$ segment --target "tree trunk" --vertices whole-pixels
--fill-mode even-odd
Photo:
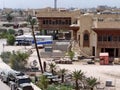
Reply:
[[[34,40],[35,46],[37,53],[38,58],[41,70],[42,74],[43,72],[43,70],[41,60],[39,52],[37,45],[36,38],[35,39],[34,28],[32,24],[32,28],[31,26],[32,30],[32,32]]]
[[[44,60],[43,64],[44,72],[46,72],[46,62]]]
[[[51,72],[53,76],[54,74],[54,70],[52,68]]]
[[[61,76],[62,82],[63,84],[64,82],[64,75]]]
[[[79,90],[79,87],[78,80],[75,81],[76,85],[75,90]]]

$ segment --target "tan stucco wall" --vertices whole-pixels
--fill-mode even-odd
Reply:
[[[37,14],[35,15],[38,17],[71,17],[72,21],[72,23],[75,23],[73,22],[77,20],[77,19],[81,14],[80,10],[75,10],[71,11],[67,10],[61,10],[59,9],[55,10],[52,8],[46,8],[42,9],[36,10]]]
[[[92,16],[88,15],[84,15],[80,17],[79,20],[80,30],[79,30],[77,35],[80,35],[80,46],[81,50],[85,52],[86,54],[91,55],[92,55],[92,47],[94,46],[96,50],[97,46],[96,48],[97,38],[97,37],[96,33],[92,30],[93,21],[92,20]],[[90,39],[89,45],[91,46],[88,47],[84,47],[83,44],[83,37],[84,31],[88,30],[86,31],[88,31],[90,35],[89,39]],[[95,52],[96,52],[96,51],[95,50]]]
[[[94,21],[93,24],[94,22],[94,27],[97,28],[120,28],[120,15],[113,14],[111,15],[104,15],[100,14],[102,15],[97,15],[93,16],[94,20]],[[103,19],[103,21],[98,21],[98,19]]]
[[[78,23],[80,27],[80,28],[77,34],[77,38],[80,34],[80,46],[81,50],[82,50],[89,55],[92,55],[92,48],[94,45],[95,49],[95,56],[98,57],[101,50],[98,48],[97,47],[97,34],[91,29],[94,28],[120,28],[120,15],[113,14],[111,15],[102,15],[102,14],[100,15],[96,14],[98,15],[93,15],[87,14],[89,15],[81,15],[78,21]],[[90,34],[90,46],[88,47],[83,47],[83,34],[86,29]],[[103,21],[99,21],[98,19],[103,19]]]

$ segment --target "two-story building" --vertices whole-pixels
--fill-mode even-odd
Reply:
[[[120,57],[120,14],[118,13],[105,13],[103,14],[104,13],[100,14],[92,15],[87,14],[89,15],[84,15],[80,16],[79,21],[78,20],[80,28],[78,32],[77,33],[77,37],[79,44],[80,47],[82,51],[84,51],[86,54],[98,57],[100,52],[108,52],[110,57]]]
[[[65,9],[59,9],[47,8],[43,8],[45,9],[41,9],[36,11],[36,15],[38,19],[39,23],[39,26],[40,30],[43,30],[45,35],[52,34],[55,39],[61,38],[68,39],[68,40],[71,39],[71,32],[73,31],[74,34],[76,34],[75,36],[77,36],[77,30],[79,29],[77,28],[76,30],[76,26],[75,29],[73,25],[73,27],[70,27],[71,24],[76,24],[77,22],[77,17],[79,17],[81,15],[80,10],[73,10],[73,11]]]
[[[84,14],[84,15],[80,13],[80,10],[74,10],[58,9],[57,10],[50,8],[47,8],[43,9],[37,10],[36,15],[38,19],[39,23],[39,27],[41,31],[43,30],[45,35],[51,34],[53,35],[55,39],[62,38],[69,40],[73,37],[74,37],[75,41],[76,39],[79,46],[79,49],[88,55],[98,57],[100,52],[108,52],[111,58],[112,57],[120,57],[120,13],[118,12],[105,12],[97,14]],[[62,31],[62,36],[61,34]]]

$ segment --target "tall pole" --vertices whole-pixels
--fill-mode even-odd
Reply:
[[[34,40],[35,46],[37,53],[38,58],[41,70],[42,74],[43,73],[43,69],[40,56],[39,51],[38,49],[36,40],[34,32],[34,25],[32,25],[31,28],[32,28],[32,32]]]
[[[54,8],[56,11],[57,7],[57,0],[54,0]]]

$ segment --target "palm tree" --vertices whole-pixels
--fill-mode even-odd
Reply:
[[[37,84],[42,90],[46,90],[48,87],[48,80],[46,76],[42,75],[41,77],[40,75],[40,79]]]
[[[42,74],[43,73],[43,69],[40,56],[39,51],[38,49],[36,40],[34,32],[34,26],[37,22],[35,18],[31,18],[33,17],[30,15],[28,17],[28,22],[30,23],[31,27],[34,40],[35,46],[37,53],[38,58],[41,70]]]
[[[20,52],[21,51],[16,51],[18,52],[13,52],[13,53],[10,57],[10,63],[12,68],[16,70],[24,70],[27,63],[27,59],[29,56],[29,54]]]
[[[69,51],[68,54],[71,60],[73,60],[73,58],[75,54],[73,51]]]
[[[7,15],[6,13],[6,18],[8,22],[11,22],[13,18],[14,17],[10,14],[12,13],[8,13]]]
[[[80,70],[75,70],[74,72],[73,70],[72,76],[75,81],[75,90],[79,90],[79,81],[81,81],[81,83],[84,76],[84,73]]]
[[[50,63],[48,64],[50,68],[49,68],[53,76],[55,74],[56,64],[52,63]]]
[[[62,80],[61,81],[63,84],[64,82],[64,76],[67,72],[69,70],[65,69],[60,69],[59,72],[60,75]]]
[[[94,88],[99,82],[97,82],[97,79],[93,77],[90,77],[86,79],[87,85],[90,90],[93,90]]]

